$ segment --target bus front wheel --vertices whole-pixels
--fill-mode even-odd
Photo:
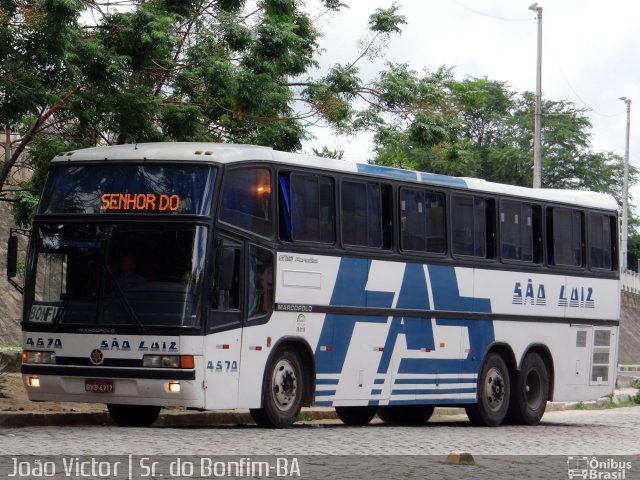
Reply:
[[[510,390],[509,373],[505,363],[501,356],[495,352],[491,352],[486,357],[478,378],[477,391],[478,403],[465,407],[468,418],[473,425],[494,427],[500,425],[505,418],[509,404]]]
[[[549,394],[549,374],[544,360],[536,352],[529,352],[524,359],[520,371],[514,374],[511,396],[507,417],[509,421],[515,424],[530,425],[537,425],[540,421],[544,413]]]
[[[159,415],[161,407],[155,406],[129,405],[110,404],[106,404],[111,418],[118,426],[125,427],[149,427],[155,422]]]
[[[300,358],[295,349],[285,346],[277,351],[267,368],[263,388],[262,408],[250,410],[251,416],[259,426],[270,428],[286,428],[290,426],[296,421],[301,408],[304,389],[303,382],[303,372]]]
[[[367,425],[373,418],[376,415],[377,407],[373,406],[359,406],[345,407],[337,406],[335,409],[337,415],[342,422],[348,425]]]

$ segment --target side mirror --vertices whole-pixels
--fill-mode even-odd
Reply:
[[[16,277],[17,273],[17,267],[18,245],[18,239],[15,235],[11,235],[8,239],[7,267],[7,278],[12,278]]]

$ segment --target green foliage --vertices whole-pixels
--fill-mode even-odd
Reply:
[[[96,3],[79,0],[0,0],[0,125],[8,125],[23,138],[13,157],[0,166],[0,199],[12,199],[17,223],[27,225],[35,208],[49,160],[58,152],[91,145],[149,141],[194,140],[260,144],[287,151],[299,150],[310,125],[322,124],[346,135],[368,130],[374,134],[374,163],[452,175],[471,176],[518,185],[532,185],[534,95],[514,92],[503,82],[482,78],[454,79],[452,69],[445,67],[417,72],[405,64],[389,64],[369,83],[362,82],[358,61],[378,55],[391,34],[399,34],[407,21],[397,5],[376,9],[371,16],[356,59],[329,67],[324,74],[316,74],[319,32],[303,3],[296,0],[264,0],[256,3],[243,0],[150,0],[132,3],[130,8],[103,9]],[[543,185],[547,187],[589,189],[621,196],[622,159],[610,152],[595,152],[590,149],[589,122],[584,111],[566,101],[545,101],[543,105]],[[26,183],[4,185],[21,152],[20,165],[35,172]],[[335,12],[346,6],[338,0],[313,0],[322,8]],[[324,148],[315,154],[341,159],[344,153]],[[632,186],[638,173],[632,169]]]
[[[458,176],[473,176],[508,184],[532,186],[534,112],[534,96],[528,92],[517,94],[504,83],[482,78],[471,78],[460,81],[453,80],[450,70],[444,69],[421,76],[402,65],[391,65],[380,77],[375,86],[379,91],[379,103],[360,119],[375,131],[374,163]],[[584,110],[576,108],[571,102],[546,100],[543,104],[543,187],[588,190],[613,194],[621,204],[623,159],[612,152],[593,152],[590,147],[590,123]],[[638,171],[632,168],[630,174],[630,185],[637,183]]]
[[[323,146],[322,149],[313,148],[312,151],[315,156],[326,158],[330,158],[340,160],[344,160],[344,150],[340,149],[330,149],[326,146]]]
[[[370,16],[369,23],[369,29],[374,32],[387,33],[401,33],[400,25],[407,23],[405,16],[399,15],[397,13],[400,7],[394,4],[390,8],[386,9],[380,8],[376,9],[375,13]]]

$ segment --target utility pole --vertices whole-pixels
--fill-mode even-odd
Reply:
[[[534,149],[534,160],[533,183],[533,188],[541,188],[541,164],[542,160],[541,155],[541,69],[542,65],[541,61],[542,51],[542,8],[536,2],[528,6],[529,10],[535,11],[537,15],[537,56],[536,79],[535,114]]]
[[[628,236],[628,193],[629,171],[629,153],[630,131],[630,110],[631,100],[625,97],[619,97],[626,105],[626,137],[624,163],[623,192],[622,223],[621,231],[620,260],[621,271],[627,270]]]

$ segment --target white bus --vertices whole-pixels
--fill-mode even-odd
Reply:
[[[538,424],[548,401],[591,400],[614,391],[620,293],[617,245],[617,203],[611,196],[581,191],[535,190],[486,182],[280,152],[256,146],[196,143],[158,143],[90,148],[61,154],[52,161],[31,233],[24,290],[22,378],[31,400],[105,402],[114,421],[121,425],[151,425],[164,405],[200,409],[249,409],[259,426],[287,427],[297,419],[301,406],[332,406],[346,424],[367,424],[376,414],[387,423],[426,423],[435,406],[464,406],[472,424],[496,426],[504,422]],[[15,273],[15,237],[10,238],[9,276]]]

